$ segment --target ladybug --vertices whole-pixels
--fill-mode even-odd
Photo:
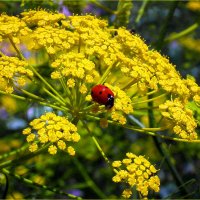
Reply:
[[[91,89],[91,94],[93,101],[94,101],[102,105],[105,105],[106,108],[109,109],[113,107],[114,103],[114,93],[107,87],[103,85],[100,84],[95,86]]]

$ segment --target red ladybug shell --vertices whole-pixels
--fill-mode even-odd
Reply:
[[[108,108],[109,108],[113,107],[114,103],[114,93],[107,87],[103,85],[97,85],[93,87],[91,91],[91,95],[93,100],[94,101],[102,105],[105,105],[107,109]]]

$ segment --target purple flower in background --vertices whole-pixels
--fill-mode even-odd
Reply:
[[[6,110],[3,108],[1,108],[0,111],[0,119],[5,120],[8,118],[8,114]]]
[[[17,53],[13,51],[11,51],[10,45],[11,47],[10,43],[4,41],[2,42],[1,42],[0,46],[3,54],[7,55],[8,56],[12,56]]]
[[[58,8],[60,13],[62,13],[66,16],[70,16],[73,14],[69,11],[68,7],[67,7],[63,4],[63,0],[60,0],[58,6],[59,4],[59,8]],[[56,3],[56,2],[55,1],[55,3]]]
[[[35,116],[35,111],[34,107],[30,107],[27,111],[27,116],[28,120],[32,120]]]
[[[83,13],[85,14],[88,13],[92,13],[96,15],[97,16],[101,16],[106,13],[105,12],[103,9],[98,8],[94,5],[93,4],[89,4],[83,9]]]
[[[78,189],[71,189],[67,191],[67,192],[71,194],[79,197],[83,196],[83,191],[82,191]]]
[[[64,14],[66,16],[71,16],[72,14],[66,6],[62,6],[59,10],[60,10],[60,12]]]
[[[26,124],[25,120],[19,118],[14,117],[10,118],[9,122],[8,120],[6,124],[9,129],[14,130],[25,128],[27,124]]]

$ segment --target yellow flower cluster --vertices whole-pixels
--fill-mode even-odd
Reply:
[[[78,33],[79,35],[80,41],[79,46],[80,44],[80,52],[84,52],[85,54],[94,58],[94,56],[101,59],[101,65],[100,67],[104,69],[105,67],[112,66],[117,60],[117,53],[120,52],[121,48],[120,44],[117,41],[112,35],[107,27],[108,23],[104,20],[100,20],[93,16],[87,15],[85,16],[70,16],[69,18],[70,22],[70,25],[74,27],[74,33]]]
[[[174,133],[176,133],[180,137],[184,139],[192,140],[197,139],[197,134],[195,131],[196,126],[197,128],[197,124],[194,118],[193,117],[193,111],[185,107],[185,105],[178,99],[173,100],[175,101],[170,101],[168,100],[163,104],[160,105],[159,108],[164,119],[167,119],[168,124],[170,124],[173,128]]]
[[[22,20],[26,22],[27,25],[32,26],[44,26],[49,25],[58,26],[58,22],[66,18],[64,14],[60,13],[54,13],[48,12],[44,10],[29,10],[31,11],[23,12],[21,13],[22,17]]]
[[[185,48],[189,50],[194,51],[198,53],[200,52],[200,39],[195,39],[191,37],[185,37],[181,39],[179,39],[179,43]],[[200,1],[199,4],[200,6]]]
[[[150,51],[148,52],[148,56],[146,62],[147,63],[148,63],[151,68],[150,71],[152,71],[152,76],[156,76],[155,77],[159,86],[163,87],[161,88],[168,92],[174,93],[177,95],[186,99],[190,97],[189,88],[188,90],[187,86],[184,81],[176,70],[174,66],[170,63],[168,59],[160,55],[160,53],[156,51]]]
[[[108,27],[107,21],[98,19],[94,16],[87,15],[85,16],[74,16],[66,17],[62,14],[50,12],[43,10],[32,10],[22,13],[22,19],[9,17],[2,14],[0,21],[16,25],[18,28],[9,29],[15,30],[12,35],[26,29],[30,28],[32,32],[28,35],[30,39],[28,45],[30,49],[36,49],[45,48],[50,57],[51,66],[54,70],[51,74],[52,79],[58,79],[62,84],[66,101],[74,108],[73,113],[78,113],[77,111],[91,112],[82,107],[89,102],[85,100],[85,96],[90,96],[90,103],[91,99],[90,92],[93,85],[107,83],[109,88],[115,93],[115,99],[114,106],[111,111],[111,118],[116,121],[122,124],[126,123],[125,115],[133,112],[132,102],[127,91],[132,88],[137,96],[145,94],[148,90],[163,90],[175,96],[185,104],[192,99],[197,102],[200,102],[200,87],[191,79],[183,79],[170,62],[169,59],[163,56],[158,51],[150,50],[143,40],[136,34],[132,34],[124,28],[113,29]],[[10,88],[3,87],[8,91],[11,91],[10,80],[2,80],[0,75],[0,80],[4,86],[9,84]],[[18,81],[21,86],[24,81],[18,78]],[[126,77],[125,81],[120,80],[122,76]],[[19,22],[23,25],[17,25]],[[4,28],[7,32],[8,28]]]
[[[68,87],[69,87],[73,88],[75,85],[76,79],[81,80],[85,83],[93,83],[95,79],[97,79],[99,76],[98,72],[95,69],[95,65],[92,61],[87,59],[84,54],[80,53],[70,52],[67,54],[63,54],[51,64],[52,67],[56,69],[51,75],[52,80],[53,79],[58,79],[64,77],[68,78],[67,83]],[[80,93],[85,93],[87,92],[87,88],[86,87],[86,92],[82,92]],[[81,92],[81,86],[79,89],[80,89]]]
[[[200,11],[200,2],[198,0],[196,1],[190,0],[186,5],[186,6],[189,10],[196,11]]]
[[[57,116],[56,114],[49,112],[30,122],[30,127],[27,128],[23,130],[23,134],[28,136],[27,137],[27,142],[30,143],[29,149],[32,153],[38,149],[38,144],[43,145],[47,143],[51,144],[48,149],[48,152],[53,155],[56,154],[58,149],[65,151],[67,151],[70,155],[74,156],[75,155],[75,151],[73,147],[69,145],[68,147],[66,143],[78,142],[80,140],[80,136],[77,132],[77,127],[73,124],[68,121],[67,118],[61,116]]]
[[[4,39],[8,38],[12,39],[15,44],[17,44],[21,41],[18,39],[22,36],[28,35],[31,31],[26,25],[26,23],[21,20],[17,17],[11,16],[7,16],[6,14],[2,14],[0,17],[0,42]]]
[[[132,85],[136,83],[139,91],[142,92],[146,92],[148,88],[150,89],[157,90],[161,88],[166,91],[177,95],[181,98],[186,101],[189,99],[194,97],[197,93],[191,93],[190,88],[187,81],[181,77],[179,73],[176,70],[175,66],[172,65],[166,57],[162,56],[159,52],[152,50],[148,50],[147,46],[144,42],[137,34],[133,35],[126,30],[121,28],[117,30],[118,34],[115,38],[121,45],[121,51],[117,53],[117,60],[118,62],[116,66],[120,68],[121,72],[127,77],[131,77]],[[198,99],[197,95],[195,99]]]
[[[123,28],[119,28],[117,31],[117,36],[114,38],[116,39],[118,43],[120,43],[122,48],[123,54],[127,57],[132,59],[133,57],[142,58],[143,58],[148,50],[148,47],[140,37],[139,35],[135,34],[134,35],[130,33],[131,32]]]
[[[122,182],[126,183],[129,187],[123,191],[122,196],[125,198],[130,198],[132,194],[131,188],[136,185],[136,190],[141,193],[142,197],[145,198],[147,197],[149,188],[150,189],[156,191],[154,192],[159,192],[160,180],[158,176],[156,174],[157,171],[153,165],[146,159],[142,156],[136,156],[135,154],[128,152],[130,153],[126,153],[126,158],[125,158],[121,161],[114,161],[112,164],[115,170],[116,175],[114,176],[112,180],[117,183]]]
[[[192,97],[195,102],[200,103],[200,88],[197,83],[196,83],[194,78],[191,76],[187,76],[187,79],[184,80],[186,85],[187,85],[188,88],[190,92],[190,96]]]
[[[0,89],[6,92],[7,93],[12,93],[14,90],[14,85],[19,86],[21,87],[25,85],[27,81],[27,77],[31,77],[33,76],[33,72],[25,67],[29,66],[28,65],[28,63],[24,61],[20,60],[16,57],[1,56],[0,59]]]
[[[5,95],[3,96],[2,96],[0,101],[3,108],[5,108],[7,112],[12,113],[16,112],[16,111],[18,107],[16,101],[13,97]]]
[[[30,34],[31,40],[29,44],[28,43],[28,48],[31,49],[36,50],[44,47],[47,51],[47,53],[52,54],[54,54],[62,50],[62,51],[71,49],[75,44],[77,45],[78,38],[77,34],[71,32],[60,28],[55,28],[51,26],[47,25],[49,26],[39,27],[33,31],[31,35]]]

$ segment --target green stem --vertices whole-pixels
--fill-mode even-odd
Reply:
[[[58,110],[62,110],[62,111],[66,112],[70,111],[65,107],[61,106],[60,107],[50,103],[41,101],[37,101],[38,104],[54,108]],[[0,90],[0,94],[8,95],[14,98],[24,101],[35,102],[34,99],[28,98],[21,96],[13,94],[9,94],[5,92]]]
[[[158,39],[156,43],[155,49],[156,48],[158,50],[160,50],[162,47],[164,43],[163,44],[166,34],[167,34],[167,30],[168,26],[172,19],[176,8],[179,2],[180,1],[173,1],[171,5],[170,9],[167,16],[164,21],[159,34]]]
[[[177,186],[182,185],[184,184],[178,172],[175,167],[171,161],[171,159],[169,155],[169,151],[167,151],[167,150],[162,143],[157,137],[153,137],[153,142],[154,140],[155,145],[159,152],[165,159],[166,162],[168,166],[177,185]],[[149,127],[154,127],[155,125],[155,120],[154,116],[153,109],[149,109],[148,112],[149,123]],[[183,191],[182,192],[184,195],[188,193],[185,187],[183,187]],[[153,107],[153,102],[151,101],[147,103],[149,107]],[[149,97],[150,99],[154,97],[151,94]]]
[[[139,10],[136,18],[135,22],[137,25],[143,15],[145,11],[150,0],[144,0],[142,3],[142,5]]]
[[[148,92],[144,95],[146,96],[141,96],[143,97],[148,96],[152,94],[154,94],[158,92],[157,90],[153,90],[153,91]],[[138,99],[138,96],[135,96],[131,98],[133,99],[131,100]]]
[[[162,94],[159,96],[154,97],[150,99],[150,97],[148,100],[140,101],[138,101],[131,104],[133,105],[145,103],[151,102],[158,99],[163,97],[167,95],[165,92],[164,94]]]
[[[178,33],[170,35],[170,36],[165,39],[165,42],[170,42],[174,40],[178,39],[187,35],[191,33],[196,30],[199,26],[199,23],[195,23],[186,29]]]
[[[134,80],[133,80],[130,82],[122,88],[121,89],[121,90],[125,90],[129,88],[131,88],[129,87],[134,85],[136,81]]]
[[[62,105],[65,106],[65,103],[58,97],[53,94],[47,89],[44,87],[43,86],[43,90],[50,96],[56,100]]]
[[[37,75],[40,80],[53,92],[64,102],[65,102],[61,95],[52,87],[54,86],[52,86],[38,73],[33,66],[29,65],[29,66],[33,72]]]
[[[11,37],[8,37],[10,42],[14,48],[18,55],[21,60],[24,60],[24,56],[22,54],[16,46]]]
[[[108,13],[115,14],[116,14],[115,11],[112,10],[102,4],[101,5],[98,1],[94,0],[90,0],[89,2],[94,4],[100,8],[108,12]]]
[[[116,126],[123,127],[127,129],[132,130],[148,135],[155,137],[157,137],[167,140],[169,140],[177,142],[195,143],[200,143],[200,140],[191,140],[176,138],[171,137],[163,135],[158,134],[153,132],[147,131],[141,128],[142,129],[131,127],[133,126],[127,125],[123,125],[123,126],[120,124],[116,122],[109,120],[107,121],[109,122],[107,123],[112,124]],[[100,121],[99,120],[101,119],[98,117],[92,116],[87,114],[86,117],[92,120]]]
[[[31,186],[35,186],[42,189],[51,191],[52,192],[68,196],[69,197],[75,199],[83,199],[80,197],[78,197],[74,195],[67,193],[63,191],[61,191],[55,188],[44,185],[41,185],[32,181],[32,180],[25,178],[17,174],[13,173],[12,173],[8,170],[4,168],[3,167],[2,172],[10,176],[12,176],[21,181]]]
[[[0,169],[7,167],[11,165],[14,165],[18,164],[23,163],[23,161],[27,160],[36,156],[40,154],[46,150],[50,145],[50,143],[46,145],[40,149],[38,151],[29,153],[24,156],[20,157],[20,156],[12,160],[9,160],[2,163],[0,163]]]
[[[74,157],[73,161],[74,163],[77,167],[80,172],[85,180],[88,186],[90,186],[97,195],[102,199],[107,199],[107,197],[98,187],[90,177],[87,172],[83,165],[80,163],[76,157]]]
[[[98,82],[97,84],[102,84],[103,83],[110,72],[111,70],[114,65],[115,64],[109,66],[101,77],[101,78]]]
[[[7,193],[8,193],[8,189],[9,189],[9,180],[7,174],[3,172],[1,175],[2,176],[2,174],[5,176],[5,188],[4,191],[1,197],[2,199],[6,199]],[[1,181],[3,180],[3,177],[1,177]],[[1,182],[1,188],[2,188],[2,182]]]
[[[101,154],[104,159],[111,168],[112,168],[111,164],[109,160],[100,146],[98,142],[89,129],[86,123],[87,122],[82,121],[82,122],[84,126],[88,132],[90,136],[94,142],[97,148]]]
[[[27,151],[28,145],[27,144],[25,145],[20,148],[10,152],[8,152],[2,155],[0,155],[0,160],[3,159],[7,158],[7,157],[15,155],[25,151],[26,149]]]
[[[65,79],[63,77],[59,79],[60,82],[63,88],[64,92],[64,93],[68,94],[68,91],[65,83],[63,79]]]
[[[164,147],[161,141],[159,141],[157,137],[154,137],[154,142],[161,155],[164,157],[167,164],[170,170],[177,185],[178,186],[182,186],[182,188],[181,193],[185,195],[189,194],[188,193],[188,192],[184,184],[184,183],[175,167],[171,161],[171,159],[169,155],[169,151]]]
[[[32,98],[37,100],[44,101],[44,99],[38,96],[23,89],[19,88],[18,87],[19,90],[28,96]]]

